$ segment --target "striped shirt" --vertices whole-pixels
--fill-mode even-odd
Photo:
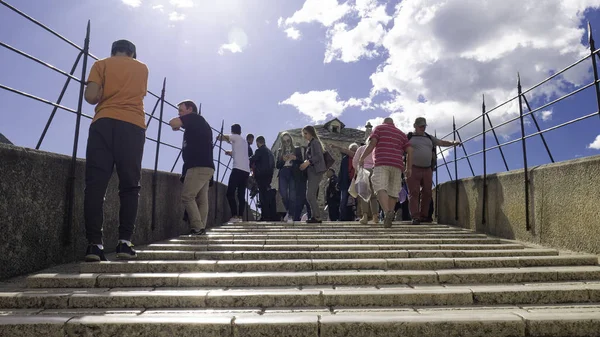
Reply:
[[[377,143],[373,153],[374,166],[390,166],[399,168],[404,171],[403,156],[410,143],[406,135],[392,124],[385,123],[375,127],[370,137],[372,139],[376,139]]]

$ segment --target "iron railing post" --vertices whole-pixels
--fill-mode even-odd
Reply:
[[[539,135],[547,152],[552,163],[556,163],[549,149],[548,145],[544,136],[543,133],[539,133]],[[535,114],[530,114],[532,119],[533,119],[535,126],[538,132],[542,131],[541,130],[537,121]],[[525,95],[521,95],[527,107],[530,112],[532,111],[531,107]]]
[[[36,150],[39,150],[47,132],[56,113],[59,107],[55,106],[54,107],[41,135],[36,146]],[[56,105],[60,105],[65,94],[71,79],[71,77],[67,77],[67,79],[57,100]],[[80,59],[84,52],[80,52],[77,57],[69,74],[72,75],[74,74],[79,63]],[[85,79],[81,79],[81,81],[85,82]]]
[[[458,208],[459,210],[458,203],[459,194],[458,187],[459,184],[458,177],[457,158],[456,147],[453,152],[454,152],[454,157],[455,179],[455,220],[458,221]],[[456,140],[456,129],[455,118],[453,115],[453,136],[455,142]]]
[[[150,115],[147,123],[146,124],[146,129],[148,129],[149,125],[153,118],[156,110],[158,106],[158,104],[162,101],[160,100],[162,99],[158,98],[153,109],[151,114]]]
[[[232,159],[232,157],[230,157],[228,163],[225,167],[224,172],[221,178],[220,182],[222,183],[224,179],[226,174],[230,168],[231,163]]]
[[[486,142],[486,114],[485,97],[483,94],[482,99],[482,128],[483,138],[483,180],[482,184],[483,188],[482,203],[482,224],[486,225],[486,213],[487,191],[487,165]]]
[[[597,62],[595,56],[595,42],[593,38],[592,29],[591,25],[588,21],[588,37],[589,43],[593,69],[595,85],[596,93],[597,104],[599,117],[600,117],[600,87],[598,71],[597,66]]]
[[[439,222],[439,214],[438,210],[439,204],[439,180],[438,182],[439,171],[437,167],[437,149],[438,147],[434,145],[435,150],[436,148],[435,154],[436,156],[435,161],[436,159],[435,184],[436,197],[435,200],[435,206],[434,208],[436,221]],[[437,132],[438,131],[434,130],[434,137],[437,138]]]
[[[217,221],[218,217],[218,213],[217,211],[219,203],[218,193],[219,189],[218,182],[220,171],[222,146],[222,136],[224,131],[224,120],[222,120],[222,122],[221,129],[219,134],[221,137],[219,137],[219,147],[217,165],[216,175],[215,184],[215,222]],[[216,140],[215,143],[216,145]]]
[[[175,167],[182,155],[182,150],[180,150],[178,155],[170,171],[171,172],[173,172]]]
[[[152,212],[151,229],[154,230],[156,225],[156,206],[157,188],[158,166],[159,153],[161,142],[162,125],[164,108],[164,104],[166,83],[166,76],[163,80],[162,90],[161,93],[160,102],[159,122],[157,139],[156,146],[155,159],[153,176],[152,187]]]
[[[70,245],[72,240],[71,236],[73,220],[75,185],[75,179],[77,159],[77,154],[81,121],[83,100],[84,96],[85,82],[89,49],[90,35],[90,20],[88,20],[83,50],[83,61],[81,73],[81,78],[79,94],[73,146],[69,178],[68,180],[67,201],[67,217],[66,225],[64,229],[64,245]]]
[[[465,159],[466,157],[471,173],[472,171],[472,176],[476,176],[475,175],[469,156],[465,148],[464,144],[461,146],[465,155]],[[456,134],[460,143],[462,144],[462,139],[458,130],[457,129]],[[456,149],[455,147],[455,151],[456,153]]]
[[[509,171],[509,166],[508,168],[507,162],[501,146],[500,148],[500,143],[494,127],[491,121],[491,119],[488,113],[486,113],[487,119],[489,123],[490,127],[491,130],[501,155],[506,171]]]
[[[527,156],[525,134],[525,129],[523,115],[523,110],[521,96],[522,98],[522,90],[520,76],[518,73],[518,81],[517,85],[518,93],[518,99],[520,118],[521,136],[521,140],[523,152],[524,172],[525,198],[525,202],[526,230],[530,232],[529,209],[529,188],[528,169]]]

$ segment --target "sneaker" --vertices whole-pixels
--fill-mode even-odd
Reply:
[[[136,251],[132,248],[134,244],[128,244],[124,242],[119,242],[116,248],[116,257],[119,259],[132,259],[137,257],[137,255]]]
[[[368,224],[369,218],[368,220],[368,215],[366,214],[364,214],[360,220],[359,219],[360,224],[364,225]]]
[[[311,219],[306,220],[306,223],[312,224],[315,223],[315,224],[318,223],[322,223],[322,221],[318,219],[314,218],[309,218]]]
[[[384,223],[384,227],[387,228],[391,228],[393,223],[394,217],[394,212],[392,211],[393,212],[388,212],[385,214]]]
[[[374,224],[379,224],[380,220],[379,218],[375,216],[375,217],[372,218],[373,225]]]
[[[419,225],[421,223],[420,219],[412,219],[412,224],[415,225]]]
[[[226,223],[236,223],[240,222],[240,219],[239,218],[234,216],[235,217],[233,217]]]
[[[195,236],[200,236],[205,234],[205,229],[198,229],[192,228],[190,232],[190,235]]]
[[[287,223],[290,224],[294,224],[294,220],[292,216],[289,216],[287,220]]]
[[[286,213],[285,217],[283,218],[283,222],[288,222],[290,218],[289,213]]]
[[[98,245],[94,244],[89,244],[86,251],[85,261],[88,262],[93,262],[108,261],[105,256],[103,250]]]

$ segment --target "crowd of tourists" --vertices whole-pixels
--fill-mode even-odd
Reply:
[[[248,188],[257,193],[261,212],[260,221],[276,221],[321,223],[324,212],[330,221],[359,221],[363,224],[380,224],[390,228],[399,209],[404,220],[411,220],[413,224],[431,220],[431,195],[432,175],[436,161],[436,146],[460,146],[460,142],[441,141],[425,132],[427,125],[425,118],[420,117],[415,120],[413,131],[406,134],[395,126],[392,118],[386,118],[381,125],[376,126],[365,143],[355,143],[346,148],[332,145],[327,148],[321,141],[314,126],[308,125],[301,130],[306,146],[300,146],[289,133],[281,133],[281,146],[273,151],[267,148],[265,137],[248,134],[244,139],[240,124],[232,124],[230,134],[214,136],[211,128],[192,100],[183,100],[178,105],[178,116],[170,120],[169,124],[173,130],[184,129],[182,150],[183,166],[181,180],[183,185],[181,198],[191,235],[204,235],[208,214],[208,192],[213,180],[214,171],[213,144],[217,141],[231,144],[231,150],[224,150],[232,159],[233,163],[226,194],[232,217],[229,222],[239,222],[247,211],[246,192]],[[88,244],[85,261],[105,261],[102,232],[104,199],[109,181],[115,168],[119,179],[120,212],[119,217],[119,236],[115,255],[120,259],[130,259],[138,256],[131,242],[137,213],[146,125],[143,103],[147,91],[148,67],[136,59],[136,46],[126,39],[112,43],[111,57],[96,61],[90,70],[84,97],[87,102],[96,106],[87,141],[84,202],[84,219]],[[321,210],[318,200],[319,188],[325,175],[328,179],[323,192],[326,206]],[[342,158],[336,174],[332,151],[340,151]],[[271,187],[275,171],[278,175],[278,191]],[[277,192],[283,204],[284,212],[277,211]]]

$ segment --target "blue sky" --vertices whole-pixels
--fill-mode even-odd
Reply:
[[[485,93],[488,109],[516,94],[516,74],[520,72],[525,89],[588,54],[586,22],[591,21],[596,39],[600,46],[600,14],[596,0],[539,2],[534,0],[478,1],[405,0],[390,3],[376,0],[296,0],[292,1],[264,0],[197,1],[193,0],[66,0],[49,3],[30,0],[8,2],[82,46],[87,20],[91,20],[91,52],[100,57],[108,57],[112,41],[126,37],[137,45],[139,59],[150,68],[149,89],[159,94],[163,78],[167,77],[166,98],[173,103],[188,97],[202,104],[202,112],[213,127],[219,128],[224,119],[226,131],[232,123],[241,123],[243,131],[265,136],[270,144],[279,131],[319,123],[338,116],[349,128],[380,123],[383,117],[392,116],[403,130],[408,131],[415,117],[422,115],[428,118],[430,131],[446,136],[452,129],[452,116],[460,126],[481,112],[481,96]],[[64,70],[69,70],[77,55],[77,50],[0,5],[0,41],[22,50]],[[35,147],[52,107],[0,90],[0,131],[18,146]],[[51,100],[56,100],[65,78],[0,47],[0,83]],[[556,161],[600,154],[600,118],[591,119],[545,135]],[[597,111],[593,88],[537,114],[542,129]],[[528,97],[534,108],[592,80],[591,64],[588,60],[565,75],[533,91]],[[75,115],[59,111],[42,146],[43,150],[67,154],[71,153]],[[538,136],[527,141],[530,166],[550,162]],[[504,148],[510,169],[522,168],[521,144],[517,143]],[[517,116],[517,106],[508,104],[491,115],[495,124]],[[161,146],[159,169],[170,170],[178,151]],[[498,130],[502,142],[512,139],[520,132],[517,122]],[[496,149],[488,155],[490,172],[505,170]],[[78,88],[72,84],[62,104],[76,109]],[[163,127],[163,141],[179,146],[182,135]],[[78,156],[84,157],[89,120],[83,119]],[[155,145],[147,141],[143,166],[153,167]],[[481,150],[482,143],[480,136],[465,145],[469,153]],[[479,121],[460,133],[464,139],[480,131]],[[471,176],[466,160],[458,164],[460,177]],[[475,174],[482,173],[481,156],[472,158]],[[175,109],[165,107],[165,121],[177,114]],[[156,100],[147,96],[145,109],[150,112]],[[147,135],[156,138],[157,130],[154,121]],[[93,107],[84,102],[84,113],[93,114]],[[440,181],[448,180],[447,171],[441,170]],[[525,126],[528,133],[536,131],[532,123]],[[489,136],[488,147],[495,141]]]

